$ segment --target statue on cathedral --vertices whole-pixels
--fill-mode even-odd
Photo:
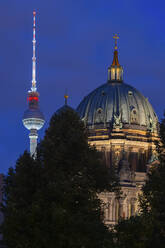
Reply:
[[[114,113],[114,117],[113,128],[116,129],[121,129],[122,127],[121,116],[121,112],[119,115],[115,114]]]
[[[149,130],[150,132],[154,132],[157,128],[156,122],[150,117],[152,116],[149,116]]]

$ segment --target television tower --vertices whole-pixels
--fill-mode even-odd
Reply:
[[[22,120],[25,127],[29,130],[30,130],[29,138],[30,140],[30,153],[35,159],[36,155],[37,142],[38,136],[37,131],[43,127],[45,121],[42,113],[39,108],[39,93],[37,92],[36,83],[36,57],[35,53],[36,47],[36,41],[35,37],[36,27],[35,20],[36,16],[36,12],[34,10],[33,12],[33,41],[32,39],[33,47],[32,67],[32,86],[30,91],[28,91],[28,108],[24,113],[23,118]]]

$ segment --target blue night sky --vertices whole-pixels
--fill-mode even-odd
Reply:
[[[39,138],[43,137],[45,128],[48,126],[49,120],[52,115],[58,108],[64,104],[64,97],[65,89],[68,88],[69,98],[69,104],[75,109],[84,96],[107,80],[107,67],[111,64],[112,60],[114,43],[112,36],[116,33],[120,35],[119,46],[119,59],[120,63],[124,68],[124,81],[138,89],[144,96],[148,97],[160,119],[162,117],[165,106],[164,98],[165,84],[165,16],[164,12],[165,6],[165,2],[160,0],[120,0],[116,1],[108,0],[35,0],[0,0],[0,88],[1,92],[0,103],[0,155],[1,161],[0,166],[0,172],[6,173],[9,167],[14,166],[17,159],[24,150],[29,148],[28,130],[25,129],[22,124],[22,117],[23,113],[27,107],[27,92],[30,88],[31,84],[32,33],[32,13],[35,8],[37,14],[36,18],[37,32],[36,36],[37,42],[37,84],[40,95],[40,106],[46,118],[46,124],[43,130],[39,131]]]

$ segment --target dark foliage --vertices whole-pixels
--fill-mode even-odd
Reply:
[[[35,212],[37,209],[37,189],[40,188],[41,169],[40,165],[35,162],[26,151],[24,153],[17,161],[15,169],[10,168],[8,174],[5,179],[4,196],[4,204],[2,208],[3,214],[4,212],[5,220],[3,226],[3,233],[5,242],[8,247],[18,247],[19,243],[21,248],[24,242],[24,247],[30,247],[31,243],[35,240],[34,228],[34,224],[36,221],[35,216]]]
[[[116,243],[115,241],[116,248],[148,248],[153,246],[148,246],[149,242],[151,245],[150,239],[152,232],[152,222],[150,218],[147,218],[142,215],[139,216],[132,216],[131,218],[124,220],[121,219],[115,229],[115,237]]]
[[[49,128],[46,132],[44,139],[40,144],[38,148],[38,158],[34,160],[25,152],[17,162],[15,169],[10,169],[6,179],[4,205],[3,209],[5,217],[3,228],[5,242],[9,248],[22,247],[41,247],[74,248],[85,247],[89,248],[104,247],[110,244],[112,240],[111,235],[103,222],[103,214],[101,208],[101,203],[98,197],[98,193],[105,190],[113,190],[117,188],[118,183],[112,172],[110,172],[102,162],[101,154],[94,148],[88,145],[87,136],[84,126],[75,112],[70,109],[59,114],[55,114],[51,119]]]

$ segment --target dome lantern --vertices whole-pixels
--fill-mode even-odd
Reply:
[[[115,36],[112,37],[115,39],[115,43],[114,54],[112,65],[108,68],[108,82],[111,81],[115,81],[122,82],[123,80],[123,69],[121,65],[119,63],[118,56],[117,43],[117,39],[119,39],[119,38],[116,33]]]

